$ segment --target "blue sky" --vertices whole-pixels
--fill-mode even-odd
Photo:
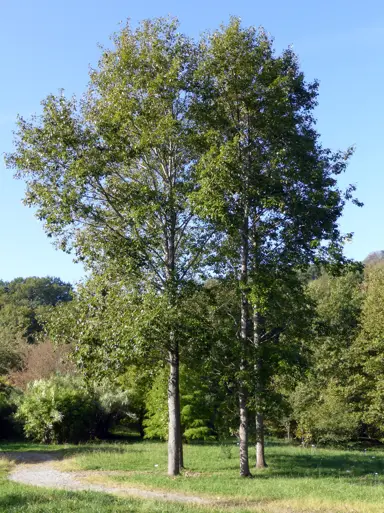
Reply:
[[[384,175],[381,155],[384,127],[384,2],[380,0],[331,0],[314,1],[302,0],[248,1],[199,0],[184,2],[170,0],[156,1],[83,0],[59,2],[36,0],[0,0],[0,153],[10,151],[12,147],[12,132],[17,113],[26,117],[39,110],[39,102],[48,94],[63,87],[68,95],[82,93],[87,83],[89,65],[96,65],[100,51],[96,43],[108,44],[110,34],[119,29],[119,22],[130,18],[133,24],[144,18],[170,14],[179,18],[182,30],[193,37],[207,29],[213,29],[232,15],[241,16],[244,25],[261,25],[274,36],[277,51],[292,44],[300,59],[301,66],[308,79],[318,78],[320,82],[320,99],[316,114],[323,143],[335,150],[355,145],[356,151],[347,172],[341,179],[340,184],[355,183],[358,188],[358,196],[365,204],[364,208],[347,207],[340,226],[344,232],[354,232],[354,241],[346,246],[346,255],[361,260],[371,251],[384,249],[384,231],[380,222],[384,217]],[[0,167],[0,279],[11,279],[17,276],[58,276],[74,283],[84,275],[82,267],[73,263],[71,257],[55,250],[30,210],[21,204],[24,188],[22,183],[14,180],[10,171],[6,170],[1,157]]]

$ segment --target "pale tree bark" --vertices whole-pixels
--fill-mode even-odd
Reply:
[[[264,320],[260,314],[255,310],[253,317],[253,323],[254,347],[256,355],[256,359],[255,372],[256,376],[255,395],[255,402],[256,412],[255,416],[256,438],[256,468],[262,469],[267,467],[265,456],[264,427],[264,416],[260,407],[262,403],[263,386],[262,377],[262,368],[263,362],[260,353],[264,332]]]
[[[241,236],[242,237],[241,254],[241,273],[240,277],[241,289],[241,331],[240,335],[241,341],[241,355],[240,370],[241,376],[239,390],[239,415],[240,419],[239,434],[240,460],[240,477],[246,477],[250,476],[248,452],[248,434],[249,430],[248,419],[248,410],[247,406],[248,398],[248,390],[244,383],[244,374],[246,371],[246,356],[248,351],[249,335],[249,305],[246,288],[248,284],[248,259],[249,245],[248,234],[249,228],[248,213],[246,210],[244,218]]]
[[[178,348],[176,344],[173,349],[169,353],[169,359],[170,371],[168,383],[168,411],[169,415],[168,446],[168,475],[173,476],[180,474],[181,439],[180,412],[179,378],[179,363]]]
[[[246,477],[250,476],[249,466],[248,451],[248,418],[247,403],[248,395],[244,386],[240,386],[239,395],[239,408],[240,418],[239,435],[240,457],[240,477]]]
[[[256,412],[256,418],[255,416],[256,424],[256,468],[261,469],[266,468],[267,466],[265,458],[265,454],[264,431],[264,418],[263,414]]]

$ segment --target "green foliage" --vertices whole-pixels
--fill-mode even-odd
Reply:
[[[30,383],[21,400],[15,417],[23,423],[25,436],[35,441],[46,443],[59,443],[70,442],[75,443],[100,436],[105,436],[111,423],[111,420],[128,414],[128,400],[126,394],[104,384],[91,388],[86,387],[80,378],[57,376],[46,380],[40,380]]]
[[[202,56],[196,71],[197,92],[193,108],[199,129],[197,137],[202,153],[196,167],[199,185],[194,194],[195,206],[201,217],[220,234],[220,245],[217,250],[218,272],[227,277],[234,277],[240,297],[241,325],[237,333],[240,343],[239,371],[235,374],[240,400],[240,474],[249,476],[247,444],[248,421],[247,417],[248,395],[252,394],[255,411],[266,413],[278,395],[271,385],[275,372],[289,369],[295,358],[289,342],[297,338],[302,324],[295,321],[305,317],[304,290],[296,272],[306,270],[310,265],[331,262],[340,267],[346,260],[343,255],[344,236],[340,233],[338,221],[346,201],[352,199],[353,187],[343,191],[337,186],[337,178],[346,168],[352,150],[335,153],[321,146],[319,134],[315,130],[314,109],[317,103],[318,82],[308,83],[299,67],[298,59],[291,48],[277,56],[273,47],[273,40],[263,29],[243,28],[239,19],[232,18],[229,24],[209,35],[200,45]],[[281,336],[286,330],[285,346],[282,351]]]
[[[71,285],[63,282],[58,278],[45,277],[47,278],[28,277],[30,278],[17,278],[9,282],[0,282],[0,343],[3,338],[22,338],[30,343],[35,341],[38,333],[42,330],[42,326],[38,319],[39,314],[45,310],[48,306],[55,306],[59,303],[71,301]]]
[[[315,304],[315,313],[310,330],[305,341],[306,353],[306,374],[293,384],[294,392],[289,396],[292,409],[292,417],[297,423],[297,435],[304,440],[320,443],[344,443],[350,440],[358,440],[364,433],[364,412],[366,408],[366,399],[361,382],[362,374],[358,367],[361,356],[356,353],[356,342],[360,336],[360,323],[364,318],[365,298],[363,276],[360,272],[349,272],[341,276],[333,277],[325,273],[318,278],[309,282],[307,291],[309,300]]]
[[[181,383],[180,387],[181,391],[181,419],[183,427],[183,436],[187,441],[196,440],[214,440],[218,434],[215,431],[215,423],[217,426],[217,409],[219,398],[212,393],[209,386],[212,381],[208,375],[203,376],[204,370],[203,365],[200,373],[195,369],[182,367],[180,377]]]
[[[0,375],[5,375],[12,371],[22,369],[23,360],[26,350],[26,344],[36,342],[39,334],[43,328],[39,317],[51,307],[55,307],[59,303],[71,301],[71,286],[63,282],[58,278],[41,278],[31,277],[26,279],[17,278],[9,282],[0,282]]]
[[[76,248],[77,256],[94,268],[112,261],[126,272],[144,274],[159,287],[164,287],[170,277],[178,283],[193,271],[197,258],[207,237],[191,211],[188,197],[195,184],[191,166],[195,157],[189,142],[189,126],[186,117],[189,101],[188,86],[193,49],[191,42],[178,31],[178,24],[174,19],[159,19],[143,21],[134,31],[128,24],[113,37],[114,48],[104,50],[97,69],[91,70],[89,90],[81,101],[50,95],[43,101],[42,115],[29,121],[19,118],[15,152],[7,156],[7,162],[27,184],[26,203],[35,206],[48,234],[55,236],[61,249]],[[168,244],[172,254],[164,254],[164,245]]]
[[[23,352],[25,344],[21,336],[11,332],[8,328],[0,328],[0,376],[5,375],[12,370],[18,370],[22,367]]]
[[[384,430],[382,424],[382,420],[384,413],[384,401],[382,371],[383,373],[384,339],[384,269],[382,261],[366,267],[364,286],[364,301],[361,313],[361,330],[355,340],[351,350],[351,375],[348,384],[350,389],[354,396],[355,400],[359,402],[363,420],[368,425],[365,435],[384,439]]]
[[[356,406],[350,400],[345,389],[339,386],[331,380],[326,387],[319,390],[314,382],[309,381],[301,383],[295,390],[292,396],[293,415],[297,423],[296,436],[305,442],[313,442],[317,444],[335,444],[346,443],[352,440],[357,440],[359,434],[361,422],[361,414],[355,410]]]
[[[263,275],[271,279],[275,272],[284,273],[296,266],[306,267],[313,262],[326,261],[332,258],[343,261],[342,253],[343,239],[336,224],[346,199],[351,199],[352,188],[345,193],[337,188],[337,176],[345,170],[351,151],[333,153],[320,145],[319,136],[315,130],[313,112],[317,102],[318,82],[308,83],[299,68],[298,59],[290,48],[277,57],[274,51],[272,39],[261,29],[243,28],[239,20],[234,17],[227,26],[222,26],[201,43],[202,58],[196,72],[199,87],[194,107],[200,128],[199,139],[204,151],[197,167],[200,185],[195,195],[196,207],[203,217],[208,218],[218,230],[223,230],[227,244],[222,247],[231,253],[225,253],[237,262],[240,257],[238,249],[247,238],[250,271],[255,275],[254,285],[256,294],[258,284]],[[247,234],[242,230],[247,217]]]
[[[144,418],[146,411],[145,405],[147,399],[147,395],[151,388],[156,373],[156,369],[147,369],[142,366],[131,365],[124,374],[116,379],[117,384],[123,389],[129,398],[129,406],[130,416],[124,419],[123,424],[129,426],[133,430],[139,432],[141,437],[144,438]]]
[[[20,395],[20,391],[11,386],[6,380],[0,378],[0,439],[12,438],[11,437],[19,434],[19,427],[13,416],[17,408],[18,399]]]
[[[146,411],[146,417],[144,421],[144,426],[145,438],[155,438],[162,440],[166,440],[168,436],[167,426],[168,424],[167,388],[167,378],[166,369],[162,368],[157,373],[151,388],[147,394],[145,403]]]
[[[186,441],[197,440],[213,440],[217,438],[218,423],[223,422],[218,416],[219,398],[208,387],[213,376],[204,376],[195,369],[182,365],[180,375],[181,412],[182,430],[183,437]],[[163,440],[167,440],[167,421],[168,417],[167,398],[167,378],[165,369],[160,369],[157,373],[152,386],[146,396],[146,417],[144,421],[145,431],[145,438],[155,438]]]
[[[361,311],[364,297],[363,293],[362,274],[358,272],[352,272],[338,277],[334,277],[324,274],[319,278],[310,282],[308,286],[308,298],[316,304],[316,309],[312,327],[312,335],[308,340],[308,344],[311,354],[313,373],[317,375],[324,386],[328,379],[334,377],[340,381],[346,378],[350,372],[350,349],[359,332]]]

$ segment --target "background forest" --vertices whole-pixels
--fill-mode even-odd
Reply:
[[[277,308],[274,323],[280,329],[264,343],[260,358],[269,365],[263,374],[262,410],[268,435],[296,440],[305,444],[379,444],[383,441],[384,389],[381,368],[384,352],[384,269],[383,252],[369,254],[361,267],[336,276],[312,268],[299,278],[304,282],[305,300],[301,306],[302,320],[298,330],[296,305],[291,311]],[[21,278],[1,283],[0,298],[1,438],[23,436],[43,442],[76,442],[97,437],[110,436],[115,432],[133,432],[144,438],[167,439],[167,370],[164,366],[136,358],[134,364],[125,355],[115,368],[105,367],[104,372],[96,372],[86,363],[90,357],[84,351],[97,351],[97,343],[77,349],[73,343],[54,344],[44,331],[45,323],[54,318],[56,331],[72,332],[74,316],[80,316],[84,303],[84,289],[75,290],[57,278]],[[237,353],[205,333],[210,332],[228,336],[227,312],[238,318],[236,295],[226,284],[209,279],[188,306],[195,312],[204,309],[204,331],[198,356],[191,357],[186,347],[180,380],[182,435],[184,440],[226,440],[238,432],[238,416],[236,392]],[[255,440],[255,427],[251,424],[251,439]],[[250,408],[255,413],[255,404],[250,400]]]

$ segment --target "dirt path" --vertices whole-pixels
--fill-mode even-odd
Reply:
[[[9,473],[9,479],[16,482],[35,486],[78,491],[84,490],[101,492],[115,494],[121,496],[133,496],[147,499],[172,501],[205,505],[213,504],[213,501],[205,498],[180,493],[145,490],[126,486],[114,486],[88,483],[83,480],[93,476],[95,473],[91,471],[78,473],[74,472],[66,472],[57,470],[55,463],[62,458],[57,453],[41,452],[39,453],[27,452],[13,453],[0,453],[0,457],[4,457],[17,463],[16,467]],[[99,476],[102,473],[96,472]],[[109,473],[105,471],[105,476]]]

